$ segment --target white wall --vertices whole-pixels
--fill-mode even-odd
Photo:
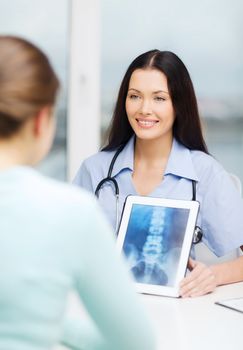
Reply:
[[[100,143],[100,7],[99,0],[72,0],[71,19],[70,25],[71,29],[70,63],[69,82],[68,118],[67,127],[67,171],[68,181],[72,180],[82,160],[98,150]]]

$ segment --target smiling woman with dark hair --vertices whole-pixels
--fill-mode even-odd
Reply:
[[[197,225],[197,230],[205,243],[217,256],[221,256],[243,245],[243,202],[229,175],[222,167],[209,153],[203,137],[194,88],[189,74],[184,64],[174,52],[153,50],[136,57],[127,70],[121,84],[108,136],[108,143],[101,151],[83,162],[73,182],[99,196],[99,201],[113,226],[117,228],[126,196],[130,194],[190,200],[194,199],[200,201],[200,210]],[[201,263],[190,259],[189,264],[190,273],[181,283],[181,296],[199,296],[213,291],[217,285],[225,284],[243,280],[243,257],[228,262],[208,267]]]

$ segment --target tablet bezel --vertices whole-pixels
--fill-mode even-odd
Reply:
[[[192,242],[199,208],[199,202],[190,200],[191,201],[185,200],[169,199],[153,197],[137,196],[132,195],[127,197],[125,202],[118,232],[117,245],[119,251],[123,251],[123,246],[127,232],[128,225],[132,208],[134,204],[153,206],[159,206],[171,208],[185,209],[189,209],[189,214],[185,232],[180,255],[174,286],[170,286],[149,284],[135,282],[137,291],[141,293],[175,297],[179,297],[179,284],[185,275]]]

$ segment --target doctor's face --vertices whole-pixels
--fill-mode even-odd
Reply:
[[[141,139],[147,139],[168,138],[166,137],[172,138],[173,131],[172,130],[175,117],[174,116],[174,111],[170,95],[168,90],[167,79],[165,75],[160,71],[156,69],[151,69],[138,69],[133,72],[130,79],[126,101],[126,111],[129,122],[137,137]]]

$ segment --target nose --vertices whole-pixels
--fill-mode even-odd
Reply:
[[[144,115],[151,115],[152,113],[152,108],[151,101],[148,99],[143,99],[141,103],[140,109],[140,113]]]

